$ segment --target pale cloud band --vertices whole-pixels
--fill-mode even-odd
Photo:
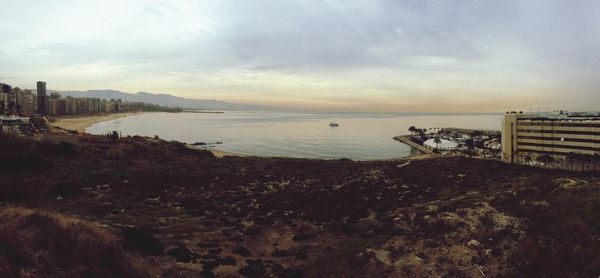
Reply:
[[[501,111],[512,108],[545,107],[575,110],[597,110],[599,106],[597,73],[600,69],[600,17],[600,5],[593,1],[282,1],[42,1],[0,0],[1,9],[11,15],[0,18],[0,77],[15,77],[4,82],[31,88],[36,80],[47,80],[50,88],[62,90],[115,89],[132,92],[142,91],[165,92],[184,97],[221,99],[239,102],[322,110],[381,111]]]

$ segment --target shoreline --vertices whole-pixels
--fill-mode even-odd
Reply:
[[[92,115],[80,115],[66,116],[55,118],[54,122],[50,123],[50,125],[64,130],[75,130],[80,133],[86,133],[86,129],[97,123],[126,117],[136,115],[140,115],[149,112],[127,112],[125,113],[116,113]],[[211,152],[216,158],[233,157],[248,157],[252,156],[263,157],[269,157],[262,155],[250,155],[230,152],[217,149],[204,149]],[[399,158],[391,158],[388,160],[417,160],[430,158],[434,156],[430,153],[426,153],[417,148],[422,153]],[[192,149],[197,149],[191,145],[185,144]],[[403,143],[400,139],[393,138]],[[405,143],[405,144],[412,148],[414,147]],[[376,161],[384,161],[382,160],[373,160]],[[291,157],[283,157],[287,159]],[[312,158],[304,158],[308,160]]]
[[[224,151],[219,149],[211,149],[207,151],[210,151],[215,157],[219,158],[230,157],[250,157],[250,156],[242,154]]]
[[[70,117],[65,117],[55,118],[55,121],[51,123],[51,125],[67,130],[75,130],[84,134],[86,129],[97,123],[126,117],[134,115],[140,115],[146,112],[127,112],[125,113],[114,113],[110,114],[90,115],[85,115]]]
[[[195,150],[205,150],[211,152],[214,156],[218,158],[231,157],[251,157],[251,155],[242,154],[238,153],[230,152],[215,148],[199,148],[192,145],[193,144],[183,143],[189,148]]]

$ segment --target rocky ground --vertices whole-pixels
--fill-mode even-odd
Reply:
[[[600,273],[600,174],[553,171],[510,165],[501,162],[461,158],[439,158],[413,161],[363,162],[241,157],[214,158],[209,152],[192,150],[179,143],[138,137],[111,139],[99,136],[80,135],[77,145],[42,143],[5,136],[0,137],[0,145],[5,151],[0,152],[0,203],[3,207],[0,217],[5,225],[0,224],[0,272],[18,277],[83,276],[246,277],[480,277],[484,274],[488,277],[597,277]],[[58,239],[76,226],[78,233],[104,233],[111,243],[90,243],[85,239],[70,237],[61,240],[81,242],[74,247],[48,244],[26,244],[33,235],[15,231],[39,229],[41,224],[58,226],[62,232],[51,234]],[[83,258],[94,252],[95,245],[124,255],[116,257],[82,259],[78,264],[57,261],[61,254],[79,252]],[[29,254],[32,260],[17,260],[15,254]],[[130,267],[115,265],[115,261],[128,262]],[[9,241],[22,243],[10,246]]]

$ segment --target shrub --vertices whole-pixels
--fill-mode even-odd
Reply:
[[[35,273],[41,277],[143,277],[143,270],[137,265],[132,257],[125,253],[119,245],[118,238],[108,231],[88,223],[58,214],[49,213],[20,208],[5,208],[0,211],[0,273],[17,277],[22,273]]]
[[[552,156],[546,155],[541,155],[537,157],[537,161],[539,162],[546,163],[550,163],[555,161],[555,160]]]
[[[36,152],[43,155],[47,155],[66,156],[74,155],[78,153],[77,147],[74,144],[62,141],[56,144],[48,142],[40,142],[35,145],[34,150]]]
[[[39,153],[27,150],[4,150],[0,152],[0,172],[4,171],[11,172],[20,172],[34,170],[39,169],[43,169],[49,165],[49,164],[44,161]]]
[[[116,131],[111,131],[113,132],[109,133],[107,137],[114,143],[120,138],[120,137],[119,133]]]
[[[65,142],[60,142],[55,146],[53,150],[53,154],[58,155],[63,155],[65,156],[70,155],[74,155],[78,153],[78,151],[75,145],[71,143]]]
[[[550,240],[540,240],[532,237],[528,237],[519,242],[517,250],[511,255],[509,259],[516,266],[515,274],[519,273],[519,277],[591,277],[599,272],[600,266],[595,263],[600,259],[600,246],[594,239],[590,227],[583,222],[576,220],[567,220],[569,221],[554,228]]]
[[[106,152],[106,156],[108,159],[115,160],[121,159],[125,157],[125,152],[118,148],[111,148]]]
[[[32,115],[29,120],[35,128],[39,130],[43,130],[47,129],[48,126],[46,122],[42,117],[36,115]]]
[[[33,141],[31,139],[20,137],[17,136],[12,134],[2,133],[0,131],[0,147],[1,145],[4,150],[14,150],[12,151],[20,150],[24,150],[29,148]]]
[[[308,261],[303,270],[307,277],[389,277],[388,269],[380,267],[374,268],[368,264],[375,256],[369,252],[365,252],[366,246],[373,246],[374,242],[370,240],[353,239],[338,243],[336,246],[327,247],[315,257]]]
[[[83,187],[78,184],[73,182],[67,181],[63,182],[60,182],[54,185],[52,189],[52,193],[63,196],[77,196],[83,194]]]
[[[130,229],[129,227],[122,230],[122,235],[125,242],[137,250],[145,254],[152,255],[160,255],[164,252],[164,248],[162,244],[153,235],[150,230],[142,228],[131,227]]]
[[[40,196],[39,191],[37,191],[33,186],[29,184],[22,184],[18,178],[2,177],[0,184],[0,201],[19,202],[26,201],[30,201]]]

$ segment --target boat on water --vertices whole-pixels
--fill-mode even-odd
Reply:
[[[330,122],[329,125],[331,127],[337,127],[340,125],[338,123],[334,122]]]

